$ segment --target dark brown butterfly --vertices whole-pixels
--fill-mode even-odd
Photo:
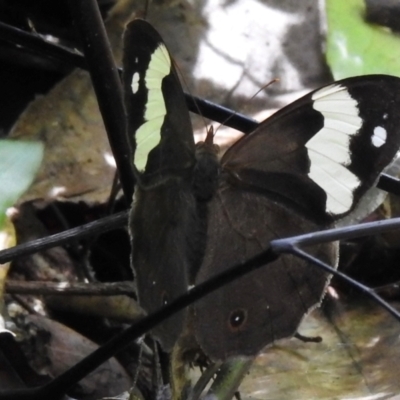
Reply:
[[[125,35],[124,82],[128,120],[128,130],[136,142],[135,165],[140,172],[134,198],[130,224],[133,249],[132,259],[140,304],[150,313],[182,294],[189,288],[264,250],[272,239],[285,237],[328,228],[352,212],[362,196],[374,184],[382,170],[395,158],[400,142],[400,125],[398,110],[400,102],[400,79],[392,76],[374,75],[346,79],[314,91],[281,110],[265,121],[253,132],[235,143],[219,161],[210,134],[207,141],[195,145],[190,120],[183,93],[170,56],[159,34],[146,21],[136,20],[128,25]],[[154,330],[153,334],[166,351],[170,351],[179,338],[185,335],[194,339],[209,358],[215,361],[238,355],[254,355],[276,340],[292,336],[306,314],[320,303],[329,279],[327,274],[290,255],[286,255],[271,264],[207,296],[189,309],[174,316]],[[328,263],[336,265],[338,253],[336,244],[322,244],[309,249],[310,253]]]

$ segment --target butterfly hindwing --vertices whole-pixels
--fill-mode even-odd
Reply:
[[[274,262],[253,272],[209,295],[195,304],[195,329],[198,342],[203,351],[213,360],[224,360],[231,356],[254,356],[266,346],[279,339],[292,336],[305,315],[321,301],[329,276],[324,272],[291,255],[284,255]],[[209,214],[207,244],[204,260],[196,279],[197,284],[202,282],[234,265],[247,260],[265,250],[272,239],[292,236],[301,233],[319,230],[328,226],[313,223],[306,217],[282,204],[270,200],[263,195],[229,185],[224,182],[209,206]],[[337,245],[323,244],[307,250],[315,256],[330,264],[335,265],[337,258]]]

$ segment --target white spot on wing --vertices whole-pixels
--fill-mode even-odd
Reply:
[[[360,184],[360,179],[347,168],[351,161],[351,156],[349,146],[351,137],[357,133],[362,125],[362,120],[359,116],[357,103],[350,95],[345,87],[333,84],[314,93],[312,97],[314,109],[322,113],[324,117],[324,127],[312,137],[306,144],[310,161],[311,162],[309,176],[317,184],[327,193],[326,211],[333,214],[341,214],[349,211],[353,203],[353,192]]]
[[[165,45],[160,44],[154,52],[151,57],[144,81],[148,92],[148,97],[144,116],[145,122],[136,132],[135,136],[137,145],[135,153],[135,165],[140,170],[144,169],[147,161],[147,155],[154,147],[154,143],[160,141],[161,137],[160,131],[163,123],[166,112],[165,103],[161,88],[164,77],[170,73],[171,67],[171,60]]]
[[[135,72],[132,77],[131,87],[132,89],[133,94],[136,94],[139,88],[139,81],[140,77],[138,72]]]
[[[371,138],[372,144],[376,147],[380,147],[386,143],[387,135],[386,129],[380,126],[374,128],[373,135]]]

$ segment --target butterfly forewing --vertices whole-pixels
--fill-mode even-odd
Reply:
[[[160,36],[147,22],[140,20],[135,20],[127,25],[124,37],[123,82],[128,120],[128,134],[136,141],[135,152],[135,164],[138,170],[145,169],[146,175],[157,174],[168,174],[168,171],[177,171],[191,167],[194,162],[194,142],[191,124],[182,89],[168,51]]]
[[[277,181],[299,177],[306,193],[320,191],[320,196],[326,197],[325,204],[320,204],[326,214],[338,219],[351,212],[365,191],[374,184],[380,173],[396,156],[400,139],[400,120],[398,110],[400,99],[400,78],[383,75],[372,75],[346,79],[315,91],[284,108],[262,123],[256,130],[243,140],[235,144],[225,155],[222,162],[224,168],[231,171],[233,176],[248,185],[253,185],[282,197],[296,200],[298,196],[298,187],[291,191],[291,185],[272,184]],[[258,171],[254,174],[248,171]]]
[[[131,214],[130,223],[132,243],[132,262],[138,294],[139,304],[150,314],[186,292],[188,287],[188,273],[190,269],[192,260],[190,243],[186,239],[192,235],[193,217],[196,212],[196,205],[189,188],[184,181],[177,179],[171,179],[148,191],[136,190],[134,203]],[[158,326],[152,333],[158,340],[165,351],[170,351],[183,330],[186,311],[182,311]]]

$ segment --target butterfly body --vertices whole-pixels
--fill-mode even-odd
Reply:
[[[139,300],[142,306],[147,310],[154,311],[187,291],[189,285],[194,284],[194,277],[199,268],[204,255],[207,231],[207,202],[213,197],[218,180],[219,168],[216,149],[203,143],[196,145],[195,162],[188,174],[168,176],[161,181],[156,180],[156,184],[152,187],[150,179],[150,187],[137,187],[131,214],[132,245],[141,251],[133,252],[132,259],[133,265],[143,266],[135,270],[136,283],[139,288],[146,288],[145,292],[138,290]],[[153,332],[165,349],[170,350],[182,331],[186,315],[185,310],[162,325]],[[149,264],[158,268],[148,268]],[[160,227],[154,232],[154,226]],[[176,274],[179,268],[181,273]]]
[[[124,83],[129,120],[128,129],[136,139],[135,164],[141,171],[130,222],[133,251],[132,261],[141,305],[150,313],[187,291],[190,285],[195,285],[265,250],[271,240],[329,228],[353,211],[363,194],[374,184],[383,168],[395,158],[400,142],[400,122],[397,111],[400,100],[400,79],[382,75],[346,79],[315,91],[281,110],[265,121],[252,133],[236,142],[219,161],[211,139],[200,144],[194,144],[188,113],[179,81],[167,50],[158,33],[146,22],[138,20],[128,25],[125,40]],[[253,356],[275,341],[293,335],[306,314],[320,303],[329,280],[328,274],[286,254],[269,265],[205,297],[191,308],[169,319],[153,332],[165,350],[170,351],[184,331],[189,330],[206,355],[216,361],[235,356]],[[306,251],[332,265],[336,265],[338,256],[337,243],[314,246]],[[137,161],[142,152],[147,155],[147,163]],[[148,140],[153,135],[156,143],[150,146]]]

